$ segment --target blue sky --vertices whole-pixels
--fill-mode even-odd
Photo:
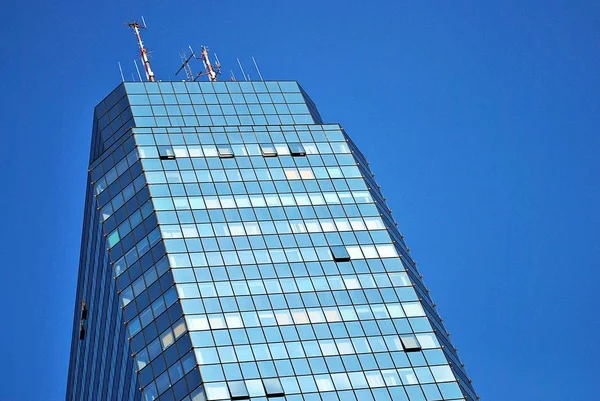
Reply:
[[[0,400],[60,400],[64,398],[76,284],[93,106],[119,83],[118,60],[130,77],[137,54],[135,39],[124,23],[143,14],[150,27],[144,34],[158,79],[170,80],[179,66],[178,52],[189,45],[207,44],[218,53],[225,69],[239,74],[235,60],[238,56],[254,78],[250,56],[256,56],[265,79],[297,79],[314,99],[326,121],[341,123],[365,153],[401,228],[478,393],[487,401],[547,400],[551,401],[600,399],[600,352],[597,343],[600,240],[599,138],[600,3],[589,1],[414,1],[410,2],[280,1],[163,2],[45,2],[34,0],[4,4],[0,29],[0,88],[2,155],[0,162],[2,226],[0,242],[3,281],[0,299]]]

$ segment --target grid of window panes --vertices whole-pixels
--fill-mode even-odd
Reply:
[[[338,125],[135,128],[135,138],[194,349],[208,400],[279,397],[289,400],[315,400],[331,397],[364,400],[460,400],[464,399],[436,337],[343,134]]]
[[[115,399],[136,401],[141,398],[137,382],[129,345],[127,332],[122,324],[123,318],[118,295],[114,282],[102,224],[102,219],[99,209],[99,201],[93,189],[93,183],[99,164],[110,170],[123,156],[124,152],[134,150],[134,142],[129,134],[129,142],[113,145],[105,154],[100,150],[104,147],[95,123],[93,136],[95,144],[92,153],[86,200],[78,283],[75,308],[66,400]],[[120,112],[110,116],[114,120],[121,120],[121,112],[126,113],[126,109],[116,105],[119,100],[114,92],[101,103],[113,113],[117,108]],[[131,171],[128,165],[121,163],[118,168],[121,174],[128,175]],[[110,191],[114,193],[121,190],[113,187]],[[121,87],[121,97],[125,95]]]
[[[94,188],[113,264],[112,268],[119,292],[124,321],[128,331],[131,351],[134,356],[139,385],[146,400],[165,399],[182,399],[201,384],[196,363],[178,299],[172,276],[159,231],[153,206],[136,149],[126,146],[124,151],[112,156],[117,161],[110,165],[98,164],[91,174],[95,179]],[[131,138],[126,143],[133,142]]]
[[[204,126],[273,125],[310,124],[319,123],[320,117],[307,101],[303,92],[296,82],[272,82],[183,82],[137,83],[125,83],[129,104],[137,127]]]
[[[92,341],[75,328],[69,379],[72,399],[87,399],[94,384],[106,379],[120,392],[106,393],[120,399],[200,401],[234,399],[275,400],[411,400],[475,400],[475,396],[446,333],[362,155],[337,125],[324,125],[313,103],[296,82],[164,82],[120,84],[95,110],[90,179],[94,202],[87,202],[84,238],[91,236],[95,248],[90,257],[105,260],[104,279],[87,277],[91,258],[82,259],[79,279],[86,291],[78,291],[75,327],[90,309],[97,325],[104,322],[102,313],[115,313],[100,303],[118,295],[124,330],[111,326],[99,331],[105,340],[117,332],[120,352],[111,356],[108,342],[94,342],[94,353],[83,348]],[[86,391],[71,388],[73,377]],[[138,379],[131,377],[132,364]]]

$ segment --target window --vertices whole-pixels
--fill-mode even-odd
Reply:
[[[217,145],[218,154],[220,158],[232,158],[234,157],[234,153],[232,147],[229,145]]]
[[[272,144],[260,144],[261,152],[264,157],[274,157],[278,155],[277,151],[274,145]]]
[[[243,381],[235,381],[233,382],[228,382],[228,387],[230,395],[232,400],[245,399],[249,399],[249,394],[247,389],[246,386]]]
[[[350,256],[347,251],[345,247],[341,246],[333,246],[335,247],[330,247],[330,248],[334,261],[339,262],[350,261]]]
[[[79,336],[80,340],[83,340],[85,337],[85,333],[86,331],[83,322],[80,325],[80,329]]]
[[[86,301],[82,301],[81,314],[81,320],[86,320],[87,318],[88,311],[87,306],[85,302]]]
[[[164,160],[167,159],[175,159],[175,154],[172,147],[170,146],[159,146],[159,157]]]
[[[285,394],[280,382],[279,379],[275,378],[272,378],[268,379],[263,379],[263,383],[267,397],[277,397],[284,396]]]
[[[291,155],[294,156],[306,156],[306,152],[304,148],[301,143],[289,143],[288,146]]]
[[[415,351],[419,351],[421,350],[421,346],[418,341],[415,335],[404,335],[402,336],[400,336],[400,337],[404,350],[408,352]]]

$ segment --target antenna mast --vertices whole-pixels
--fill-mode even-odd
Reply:
[[[148,58],[147,51],[145,48],[141,38],[140,29],[147,29],[146,24],[142,16],[142,21],[143,25],[141,25],[135,20],[127,24],[134,32],[137,38],[140,51],[140,56],[142,61],[144,65],[146,76],[148,81],[153,82],[155,81],[154,74],[150,67],[150,63]]]
[[[221,64],[215,54],[216,63],[215,64],[217,71],[214,70],[210,62],[208,54],[208,49],[206,46],[202,46],[201,57],[200,57],[204,65],[205,69],[205,73],[199,75],[208,75],[210,81],[215,82],[217,81],[217,74],[221,74]]]
[[[188,81],[195,81],[195,77],[191,68],[190,63],[191,59],[193,58],[197,58],[195,53],[191,46],[188,46],[191,52],[190,56],[186,57],[185,52],[181,53],[180,56],[182,63],[181,68],[180,66],[179,70],[174,74],[177,75],[183,70],[185,71],[186,75]]]

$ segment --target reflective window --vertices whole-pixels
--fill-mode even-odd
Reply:
[[[263,379],[263,383],[267,397],[276,397],[285,395],[285,394],[279,379],[275,378],[271,378],[269,379]]]
[[[273,157],[278,155],[277,151],[274,145],[272,144],[260,144],[260,148],[261,152],[264,157]]]
[[[339,246],[333,246],[335,247],[330,247],[330,250],[334,260],[337,262],[341,262],[350,261],[350,256],[346,248],[347,247]]]
[[[294,156],[305,156],[306,152],[304,148],[301,143],[289,143],[288,146],[291,155]]]
[[[230,395],[232,400],[241,399],[247,399],[250,397],[247,389],[246,386],[243,381],[235,381],[233,382],[228,382],[228,387]]]
[[[218,154],[220,158],[230,158],[234,157],[234,153],[232,147],[229,145],[218,145],[217,148]]]
[[[413,351],[419,351],[421,350],[421,346],[418,341],[415,335],[404,335],[400,337],[404,350],[408,352]]]
[[[172,147],[170,146],[159,146],[159,155],[160,159],[175,159],[175,153]]]

